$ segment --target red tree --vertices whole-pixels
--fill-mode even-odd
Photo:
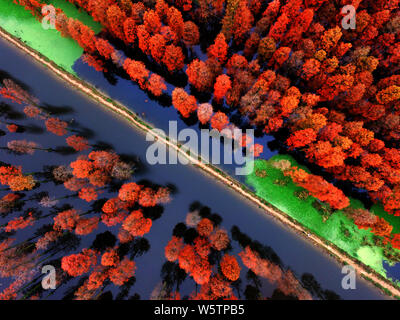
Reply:
[[[207,103],[204,103],[199,105],[197,111],[197,115],[199,120],[202,124],[206,124],[211,119],[213,112],[213,108],[211,104]]]
[[[148,71],[143,63],[139,61],[133,60],[127,58],[124,63],[124,68],[133,81],[137,82],[142,89],[144,89],[146,84],[147,79],[149,76],[149,71]]]
[[[153,95],[157,96],[161,96],[163,92],[167,90],[167,87],[163,78],[160,76],[154,73],[152,73],[147,83],[147,88]]]
[[[166,66],[169,71],[172,72],[178,71],[182,69],[184,65],[184,56],[182,52],[181,48],[171,44],[171,45],[166,46],[165,53],[164,52],[163,62]]]
[[[142,236],[150,231],[152,224],[152,220],[144,217],[142,211],[140,210],[135,210],[137,211],[132,211],[130,215],[125,219],[122,225],[123,228],[127,231],[133,236],[135,236],[142,237]]]
[[[82,253],[74,254],[68,256],[64,256],[61,260],[61,268],[69,274],[69,275],[74,277],[79,276],[89,271],[90,268],[96,264],[97,257],[95,251],[88,249],[82,249]]]
[[[197,90],[201,91],[205,91],[211,87],[212,86],[213,76],[204,62],[198,59],[194,59],[188,66],[186,73],[188,77],[189,83],[191,83]]]
[[[136,35],[137,27],[136,23],[134,19],[130,17],[131,18],[127,18],[124,22],[123,27],[125,38],[128,43],[134,43],[136,39]]]
[[[294,148],[298,148],[303,147],[308,145],[316,140],[317,136],[316,132],[311,128],[306,129],[297,131],[288,138],[287,142],[286,142],[289,147]]]
[[[222,273],[223,273],[225,277],[231,281],[235,281],[239,279],[241,269],[235,257],[231,256],[232,255],[225,254],[222,258],[220,264]]]
[[[219,76],[218,76],[214,85],[214,96],[216,100],[216,101],[221,102],[221,101],[225,96],[228,90],[231,89],[231,82],[229,76],[228,76],[224,74]]]
[[[225,37],[223,33],[219,33],[215,39],[214,43],[208,48],[207,53],[210,58],[212,58],[216,59],[219,63],[223,64],[225,61],[227,56],[228,46],[226,42]]]
[[[219,131],[222,131],[229,123],[229,118],[222,112],[216,112],[211,119],[211,127]]]
[[[124,27],[124,22],[126,18],[125,13],[115,4],[113,4],[107,8],[107,19],[110,29],[115,36],[122,40],[125,40]]]
[[[184,118],[188,118],[192,112],[194,112],[197,108],[197,103],[195,97],[187,94],[184,89],[180,88],[175,88],[173,92],[172,93],[172,103],[175,108],[181,113]]]

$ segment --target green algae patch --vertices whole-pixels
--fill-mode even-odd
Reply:
[[[63,38],[57,30],[51,29],[47,30],[43,28],[41,23],[28,11],[22,6],[13,3],[12,0],[0,0],[0,26],[8,32],[23,41],[29,46],[39,52],[70,73],[75,74],[72,67],[76,60],[79,59],[83,52],[83,50],[73,39]],[[92,28],[95,32],[99,32],[101,28],[99,24],[93,21],[91,17],[85,13],[80,11],[70,3],[62,0],[54,0],[50,2],[57,8],[61,8],[70,17],[77,18]]]
[[[276,155],[269,160],[259,159],[254,161],[254,169],[252,173],[246,177],[246,183],[254,188],[256,194],[290,216],[317,235],[322,238],[327,240],[346,252],[348,254],[374,269],[378,273],[386,277],[386,272],[383,266],[383,261],[386,260],[383,249],[376,245],[376,237],[368,230],[359,230],[353,221],[340,210],[333,211],[329,208],[320,203],[317,199],[305,193],[303,188],[295,185],[290,178],[284,176],[282,171],[272,166],[273,161],[285,159],[290,161],[293,166],[297,166],[309,172],[306,167],[299,165],[290,155]],[[363,204],[358,200],[350,198],[352,208],[363,208]],[[374,212],[376,213],[377,207]]]
[[[385,271],[383,266],[382,257],[382,249],[377,247],[373,247],[365,246],[360,248],[359,248],[358,252],[357,250],[358,259],[373,269],[377,271],[381,274],[385,274]]]

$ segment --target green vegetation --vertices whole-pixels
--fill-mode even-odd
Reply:
[[[69,72],[75,74],[72,67],[76,60],[79,59],[83,52],[83,49],[74,40],[61,37],[58,31],[51,29],[46,30],[42,26],[40,22],[21,6],[15,4],[10,0],[0,0],[0,23],[1,27],[24,42],[28,45],[42,54]],[[78,9],[70,3],[62,0],[52,0],[51,3],[57,8],[61,8],[69,17],[78,18],[80,21],[89,26],[96,32],[101,31],[101,26],[93,20],[90,16],[83,12],[78,11]]]
[[[394,227],[392,233],[400,233],[400,218],[396,216],[388,214],[383,208],[382,204],[379,203],[372,206],[371,211],[378,216],[383,218]]]
[[[335,211],[318,202],[314,197],[306,195],[304,189],[295,185],[291,180],[284,176],[280,170],[272,166],[273,161],[284,159],[289,160],[293,166],[299,167],[309,172],[305,167],[299,165],[291,156],[285,155],[277,155],[268,160],[256,160],[254,164],[254,169],[253,173],[247,176],[246,182],[251,186],[255,188],[256,194],[286,213],[316,234],[336,245],[347,253],[370,267],[380,274],[386,277],[386,272],[383,266],[383,261],[387,260],[388,254],[394,257],[398,251],[391,248],[382,248],[379,244],[378,238],[372,234],[369,230],[361,230],[341,211]],[[393,232],[399,232],[400,226],[398,219],[385,213],[380,205],[375,205],[372,210],[376,214],[386,219],[391,223],[395,223]],[[355,208],[362,208],[363,204],[358,200],[350,198],[351,206]]]

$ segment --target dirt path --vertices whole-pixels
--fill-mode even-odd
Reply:
[[[66,81],[71,85],[85,94],[126,119],[144,132],[149,133],[161,142],[165,143],[168,147],[177,151],[181,155],[185,157],[193,164],[217,179],[221,182],[264,210],[266,214],[273,216],[286,226],[299,233],[330,254],[335,256],[340,263],[352,266],[356,270],[357,274],[365,277],[376,285],[389,291],[392,295],[400,297],[400,289],[392,284],[391,282],[352,257],[335,246],[326,242],[325,240],[312,233],[306,228],[299,223],[290,218],[287,214],[272,206],[267,204],[259,197],[246,188],[240,183],[212,165],[205,164],[205,161],[200,161],[201,157],[188,155],[185,151],[180,148],[177,142],[170,139],[168,137],[157,134],[152,131],[152,127],[139,118],[126,107],[113,101],[108,97],[94,88],[89,84],[83,81],[63,70],[53,63],[45,58],[39,53],[32,49],[0,27],[0,36],[9,42],[13,44],[58,75],[62,79]]]

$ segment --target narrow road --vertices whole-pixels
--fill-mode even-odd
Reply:
[[[220,169],[208,164],[196,155],[189,155],[179,147],[177,141],[172,140],[166,136],[157,134],[152,131],[153,128],[135,115],[126,107],[113,101],[104,94],[100,92],[89,84],[61,69],[54,63],[49,61],[40,54],[4,30],[0,26],[0,36],[28,54],[36,60],[44,65],[68,83],[88,96],[123,117],[145,133],[150,133],[155,138],[188,159],[193,164],[217,179],[256,205],[265,210],[265,213],[274,217],[284,224],[313,242],[317,246],[322,249],[335,256],[339,262],[353,267],[359,275],[364,276],[377,285],[389,291],[392,295],[400,297],[400,289],[394,285],[389,281],[374,271],[370,271],[368,267],[350,256],[338,248],[312,233],[306,228],[299,223],[291,219],[287,214],[272,206],[264,203],[261,198],[257,196],[249,190],[243,189],[243,185],[228,175],[223,173]]]

